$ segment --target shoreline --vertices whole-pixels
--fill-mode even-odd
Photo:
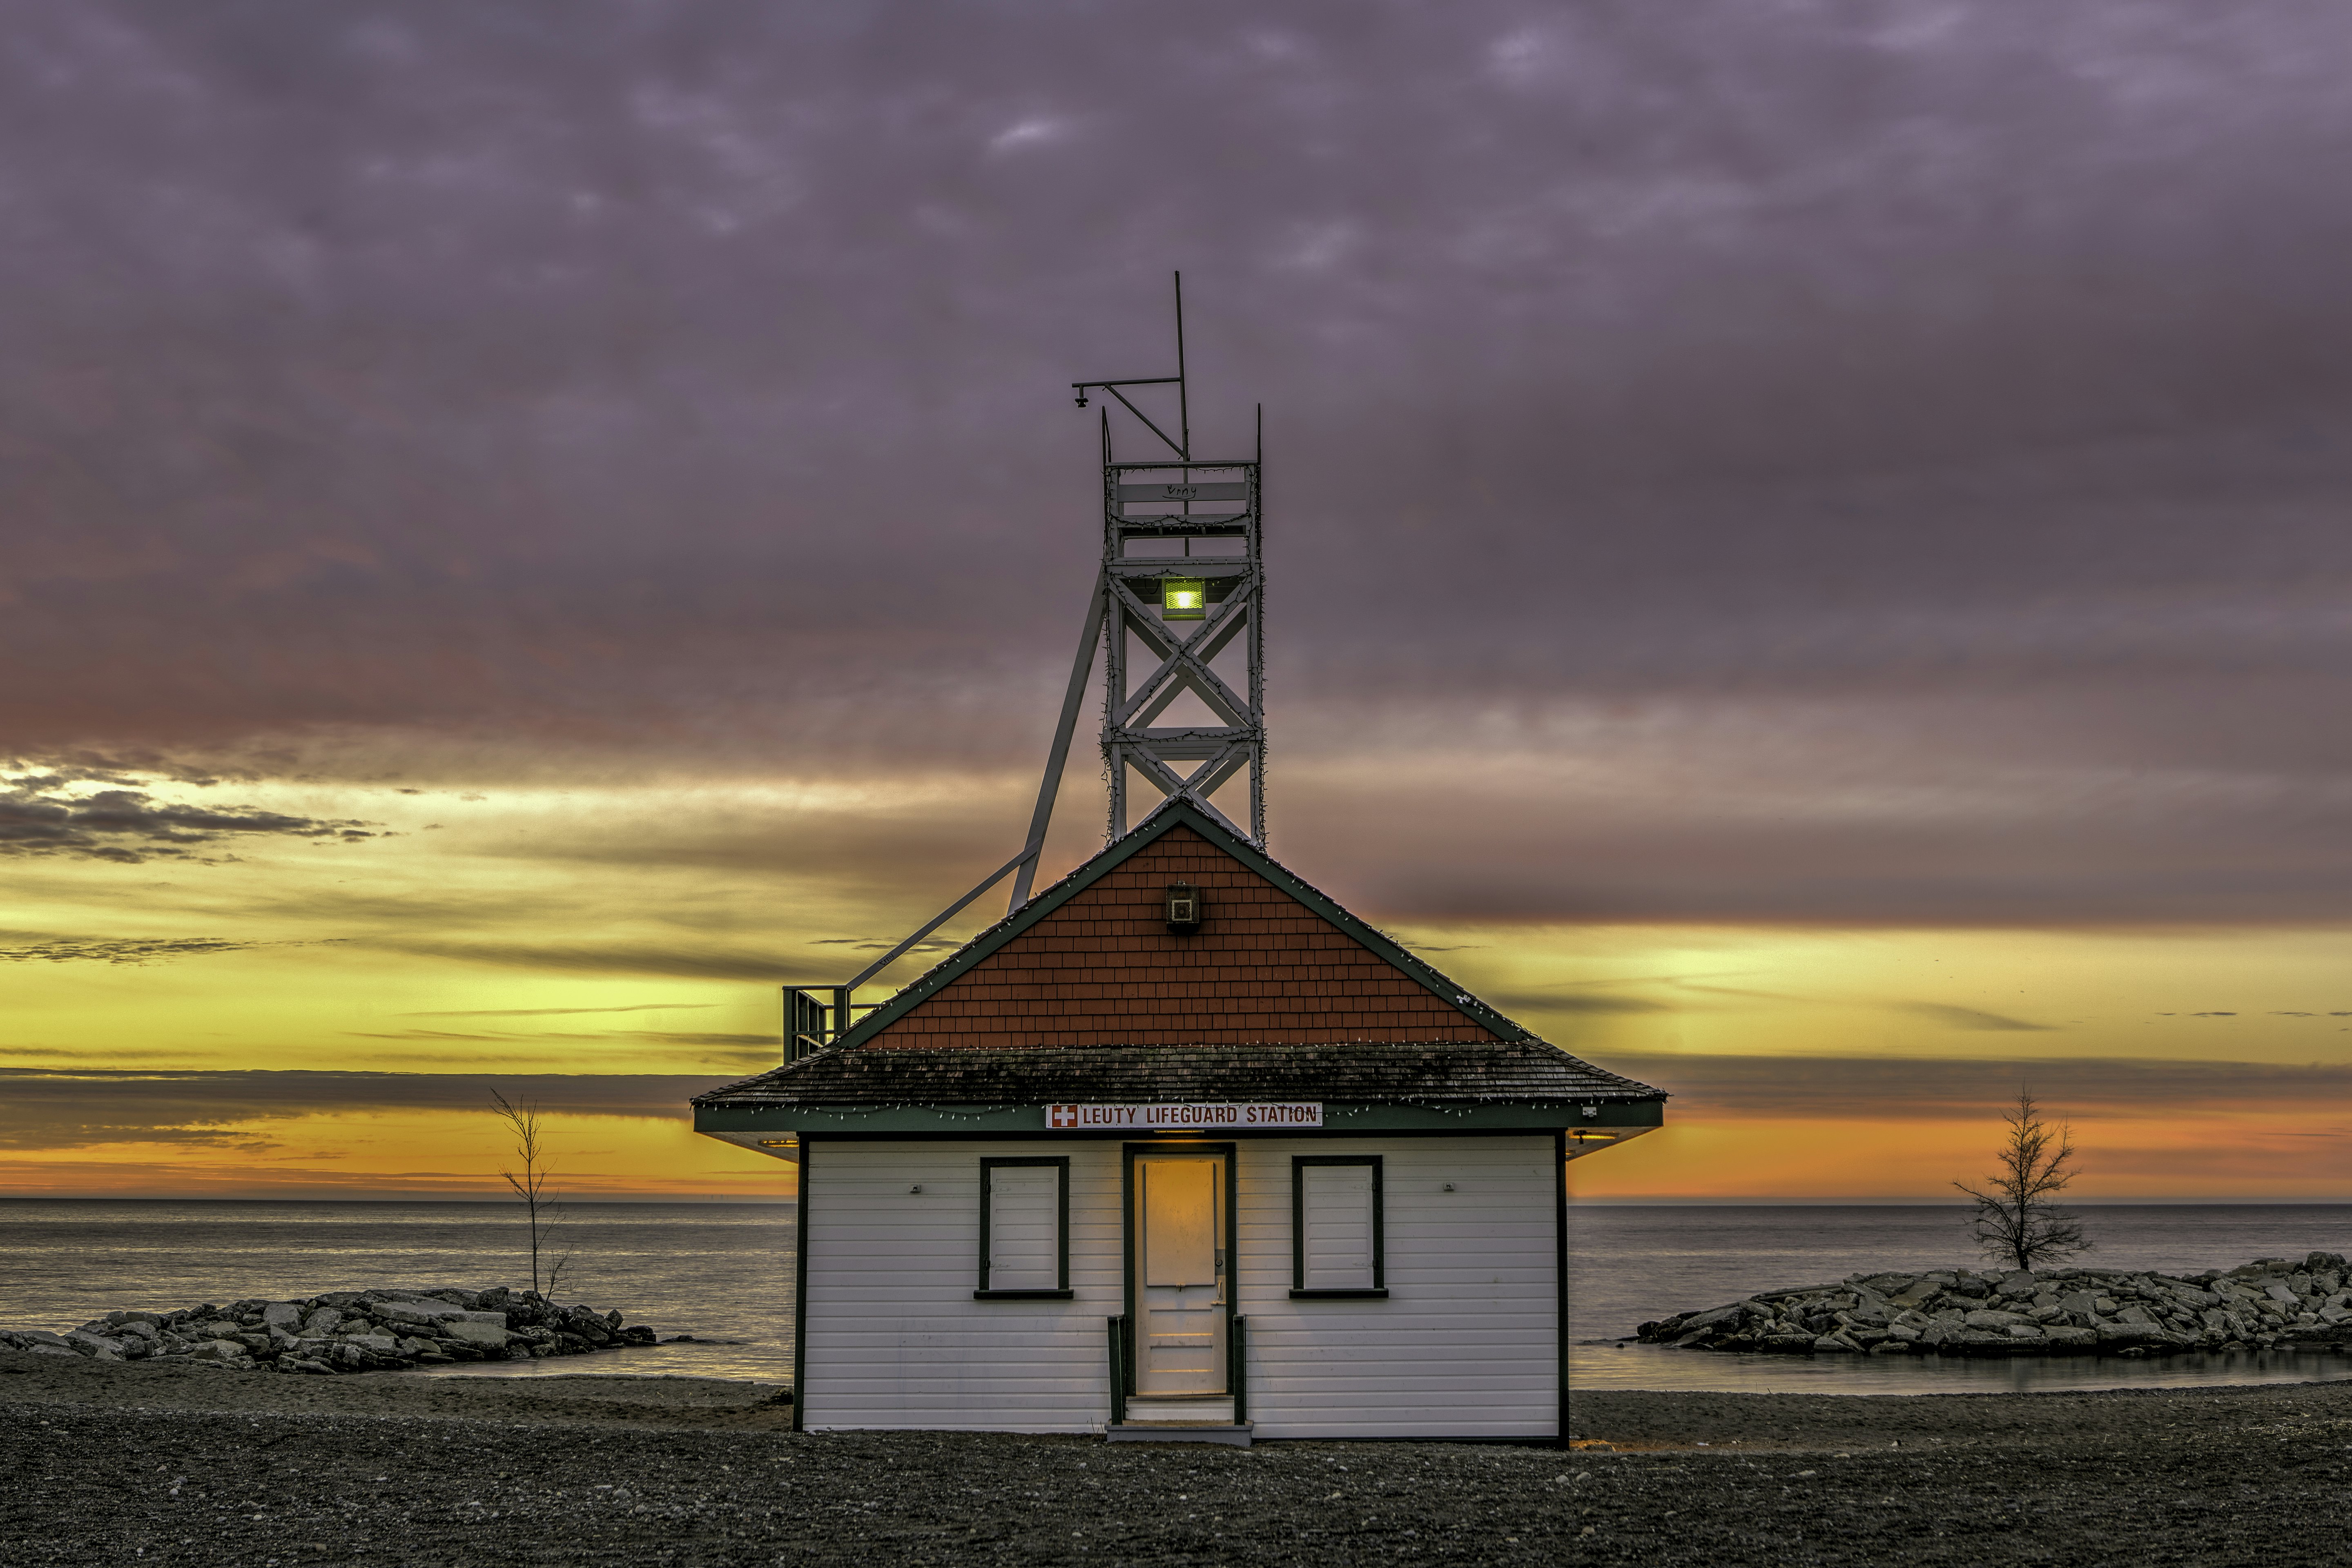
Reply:
[[[1819,1355],[2011,1357],[2056,1355],[2158,1356],[2196,1352],[2285,1347],[2352,1354],[2352,1266],[2342,1254],[2314,1250],[2300,1259],[2271,1258],[2189,1275],[2082,1266],[1975,1270],[1963,1266],[1922,1270],[1856,1271],[1837,1281],[1756,1291],[1730,1303],[1642,1322],[1633,1337],[1636,1341],[1717,1353]]]
[[[1272,1442],[1249,1449],[1104,1443],[1099,1437],[916,1432],[792,1433],[790,1406],[761,1385],[600,1372],[520,1379],[248,1377],[187,1364],[110,1364],[0,1353],[0,1459],[21,1483],[0,1495],[0,1550],[29,1568],[123,1563],[664,1563],[693,1568],[794,1563],[1353,1564],[1375,1558],[1433,1563],[1951,1564],[2110,1561],[2336,1561],[2344,1555],[2336,1516],[2352,1446],[2352,1385],[2331,1383],[2077,1393],[1874,1396],[1609,1391],[1571,1394],[1571,1448],[1438,1442]]]

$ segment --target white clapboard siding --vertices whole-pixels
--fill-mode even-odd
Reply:
[[[999,1166],[989,1171],[991,1266],[987,1287],[994,1291],[1055,1289],[1059,1282],[1058,1243],[1059,1201],[1057,1168],[1049,1166]]]
[[[1374,1215],[1372,1167],[1369,1165],[1316,1166],[1304,1166],[1299,1214],[1304,1226],[1304,1287],[1310,1289],[1367,1289],[1374,1286]]]
[[[831,1143],[819,1139],[803,1146],[808,1223],[801,1246],[807,1273],[801,1397],[803,1424],[811,1430],[868,1428],[1084,1432],[1105,1422],[1109,1404],[1106,1319],[1123,1312],[1120,1145],[1111,1141]],[[977,1301],[982,1157],[1063,1155],[1071,1160],[1069,1246],[1071,1301]],[[994,1184],[1030,1174],[1045,1178],[1050,1223],[1054,1173],[1050,1167],[996,1167]],[[1040,1288],[1012,1283],[992,1271],[992,1289]]]
[[[1259,1437],[1551,1437],[1559,1431],[1555,1155],[1549,1136],[1242,1140],[1238,1153],[1239,1312],[1247,1318],[1248,1411]],[[1382,1155],[1386,1300],[1292,1300],[1292,1155]]]

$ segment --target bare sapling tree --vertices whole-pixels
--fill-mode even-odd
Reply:
[[[2046,1122],[2029,1090],[2021,1089],[2015,1106],[2002,1114],[2010,1134],[1998,1153],[1999,1168],[1980,1188],[1958,1181],[1953,1185],[1974,1200],[1973,1231],[1983,1251],[2024,1270],[2092,1249],[2080,1219],[2050,1201],[2077,1176],[2069,1124]]]
[[[533,1291],[551,1297],[563,1269],[571,1260],[568,1254],[542,1269],[542,1256],[552,1252],[551,1237],[563,1217],[552,1183],[553,1170],[547,1151],[541,1108],[531,1101],[510,1101],[494,1087],[490,1092],[498,1114],[517,1138],[515,1152],[520,1166],[520,1173],[501,1166],[499,1174],[524,1206],[528,1220]]]

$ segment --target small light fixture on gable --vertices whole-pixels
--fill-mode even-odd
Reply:
[[[1184,578],[1164,578],[1160,583],[1162,621],[1205,620],[1207,603],[1204,581],[1201,579]]]
[[[1165,922],[1169,933],[1181,935],[1197,934],[1202,925],[1202,910],[1201,890],[1181,881],[1168,886],[1165,901]]]

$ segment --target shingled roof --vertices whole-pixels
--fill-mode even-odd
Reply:
[[[820,1108],[913,1105],[1037,1105],[1066,1103],[1137,1103],[1312,1100],[1366,1104],[1488,1103],[1538,1104],[1664,1100],[1664,1091],[1600,1069],[1540,1040],[1460,1042],[1030,1047],[1014,1049],[845,1048],[824,1052],[695,1098],[697,1108]]]
[[[902,989],[828,1050],[695,1099],[697,1110],[748,1113],[926,1107],[1039,1107],[1057,1103],[1312,1101],[1367,1106],[1639,1104],[1654,1118],[1664,1092],[1594,1067],[1538,1038],[1277,862],[1212,814],[1180,797]],[[1160,909],[1167,883],[1179,876],[1204,888],[1202,931],[1179,939],[1166,931]]]
[[[1277,862],[1208,811],[1180,797],[911,982],[847,1032],[842,1047],[1159,1045],[1530,1040],[1535,1036]],[[1180,938],[1168,934],[1160,913],[1166,885],[1180,879],[1200,887],[1207,915],[1199,933]]]

